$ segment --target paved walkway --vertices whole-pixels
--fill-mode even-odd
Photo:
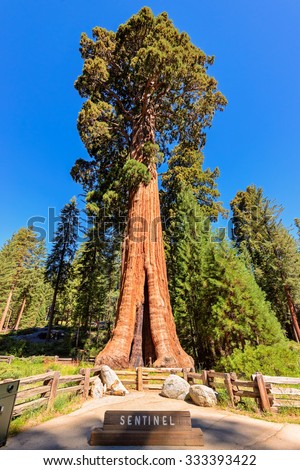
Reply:
[[[300,425],[272,423],[221,410],[200,407],[190,403],[179,400],[173,400],[161,397],[158,392],[134,392],[124,397],[107,396],[101,399],[88,400],[80,409],[68,415],[56,418],[21,433],[14,437],[9,437],[6,446],[1,448],[0,450],[30,450],[34,449],[49,450],[83,450],[104,449],[104,447],[89,446],[88,441],[93,427],[102,427],[105,410],[163,410],[167,411],[186,410],[190,411],[192,419],[192,426],[201,428],[204,434],[205,445],[200,449],[219,450],[300,450]],[[150,449],[154,447],[135,447],[135,449]],[[123,449],[119,447],[105,447],[105,449]]]

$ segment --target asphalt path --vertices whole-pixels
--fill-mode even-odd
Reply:
[[[260,419],[255,419],[225,410],[201,407],[185,401],[169,399],[160,396],[158,392],[139,392],[133,391],[124,397],[108,396],[98,399],[91,399],[85,402],[81,408],[70,414],[55,418],[49,421],[24,431],[13,437],[9,437],[5,446],[0,449],[1,451],[10,450],[65,450],[122,449],[126,448],[126,442],[117,442],[113,447],[90,446],[89,441],[93,427],[102,428],[105,410],[150,411],[169,411],[186,410],[190,412],[193,427],[198,427],[202,430],[204,437],[204,446],[198,447],[190,447],[190,449],[225,450],[300,450],[300,425],[268,422]],[[137,449],[186,449],[186,447],[156,447],[142,446],[130,448]]]

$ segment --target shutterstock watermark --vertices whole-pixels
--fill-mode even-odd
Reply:
[[[218,227],[211,223],[210,219],[193,213],[183,215],[180,220],[162,217],[157,217],[151,220],[138,216],[132,216],[128,222],[127,217],[122,214],[118,214],[113,216],[105,214],[105,210],[101,217],[82,215],[73,221],[72,230],[79,243],[86,241],[89,233],[89,239],[93,238],[103,242],[108,241],[113,237],[115,238],[126,236],[131,242],[138,243],[144,243],[147,239],[152,243],[157,242],[160,238],[161,231],[167,232],[172,225],[172,232],[179,238],[183,238],[186,236],[192,237],[195,241],[200,243],[203,237],[209,236],[211,241],[215,243],[220,243],[227,238],[231,240],[235,239],[234,227],[232,219],[228,219],[224,225]],[[59,226],[66,234],[68,231],[68,224],[63,225],[60,216],[56,212],[54,207],[48,208],[47,216],[36,215],[29,218],[27,222],[27,227],[32,229],[35,234],[38,241],[44,240],[48,243],[53,243]]]

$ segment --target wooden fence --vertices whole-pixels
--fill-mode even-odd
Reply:
[[[261,410],[270,412],[273,401],[273,396],[271,393],[271,384],[265,382],[264,377],[259,373],[254,374],[251,381],[244,380],[240,380],[235,373],[224,373],[216,372],[213,370],[204,370],[200,373],[187,373],[187,381],[192,384],[196,384],[200,382],[218,392],[218,389],[224,389],[226,390],[232,407],[235,407],[238,402],[243,398],[252,398],[257,402]]]
[[[0,356],[0,362],[5,362],[9,364],[11,363],[14,358],[14,356],[10,355],[12,356]]]
[[[300,378],[290,377],[266,376],[265,374],[263,377],[264,381],[271,385],[270,392],[273,397],[272,407],[276,409],[276,408],[281,407],[300,407]],[[296,385],[296,387],[292,388],[291,385]]]
[[[170,373],[175,373],[183,378],[191,384],[201,383],[212,388],[217,392],[221,389],[226,390],[232,407],[236,406],[239,401],[246,397],[254,399],[262,411],[277,411],[279,406],[300,407],[300,378],[266,376],[259,373],[253,374],[251,380],[239,380],[235,373],[222,373],[211,370],[204,370],[200,373],[195,373],[192,369],[166,368],[147,368],[139,367],[132,370],[119,370],[115,371],[125,387],[139,391],[156,390],[161,390],[164,381]],[[52,371],[31,377],[21,378],[15,406],[12,416],[20,416],[25,410],[46,405],[47,409],[51,409],[57,396],[61,394],[72,393],[81,395],[84,400],[88,399],[95,380],[100,375],[101,367],[90,367],[80,370],[79,374],[64,376],[58,372]],[[11,381],[7,379],[2,382]],[[295,385],[294,389],[290,385]]]
[[[46,405],[48,410],[52,408],[55,400],[58,395],[66,393],[72,393],[81,394],[83,398],[87,399],[90,391],[89,372],[84,375],[80,374],[75,375],[61,376],[59,372],[55,371],[49,371],[49,372],[31,377],[21,378],[13,412],[13,416],[20,416],[24,411]],[[7,379],[0,383],[10,382],[12,379]]]
[[[254,399],[257,403],[262,411],[277,411],[279,407],[287,406],[290,407],[300,407],[300,378],[288,377],[276,377],[263,375],[260,373],[253,374],[250,381],[238,379],[235,373],[221,373],[213,371],[207,371],[203,370],[201,374],[193,373],[188,373],[187,379],[191,384],[200,382],[218,391],[218,389],[226,389],[230,402],[233,407],[242,399],[246,397]],[[291,388],[290,385],[298,385],[298,388]]]

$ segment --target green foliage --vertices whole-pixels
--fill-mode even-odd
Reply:
[[[45,405],[38,408],[26,410],[22,415],[17,417],[12,420],[10,425],[9,432],[9,436],[13,436],[21,432],[30,427],[35,426],[41,423],[45,422],[58,416],[67,414],[81,407],[82,403],[81,397],[77,395],[68,393],[66,394],[60,395],[55,399],[54,406],[52,410],[47,410]]]
[[[151,175],[146,165],[133,159],[128,159],[123,168],[124,177],[125,183],[126,181],[130,189],[136,189],[141,183],[145,185],[149,184],[151,179]]]
[[[240,253],[246,253],[249,268],[253,271],[256,281],[265,293],[283,327],[291,339],[294,334],[289,302],[295,306],[300,302],[300,256],[297,243],[289,231],[284,227],[280,218],[281,208],[272,203],[268,198],[264,197],[262,189],[254,186],[248,186],[245,191],[239,191],[230,204],[233,212],[234,234],[234,243]]]
[[[0,363],[0,376],[2,380],[9,378],[16,379],[24,377],[28,377],[40,374],[45,372],[45,365],[42,357],[36,357],[20,358],[16,357],[11,364],[4,363]]]
[[[182,143],[175,147],[168,162],[168,169],[162,176],[162,183],[163,191],[161,191],[164,215],[168,218],[174,204],[176,206],[177,197],[179,193],[187,190],[191,192],[195,197],[202,210],[202,213],[212,220],[217,220],[218,215],[227,216],[227,211],[222,207],[222,203],[217,200],[220,195],[217,187],[216,180],[219,176],[219,168],[212,171],[208,168],[203,170],[204,155],[192,143]]]
[[[257,284],[252,273],[246,268],[244,260],[226,240],[220,243],[213,243],[216,238],[210,228],[209,219],[205,218],[194,195],[189,189],[178,194],[174,215],[170,220],[166,235],[168,264],[172,304],[179,336],[183,345],[195,358],[198,366],[212,367],[220,358],[230,356],[236,348],[242,351],[247,345],[256,346],[260,344],[268,345],[279,344],[285,340],[283,332],[263,292]]]
[[[148,184],[156,166],[169,156],[171,147],[180,141],[193,142],[194,149],[202,147],[205,141],[205,129],[210,127],[215,112],[223,109],[227,102],[223,95],[217,89],[217,81],[207,73],[207,69],[213,62],[213,58],[206,56],[204,52],[192,44],[188,35],[177,30],[165,12],[156,17],[148,7],[144,7],[114,32],[98,27],[94,27],[92,40],[83,32],[80,43],[80,52],[84,61],[82,73],[76,81],[75,86],[81,96],[86,99],[78,118],[78,131],[90,157],[89,162],[78,158],[71,172],[74,179],[82,184],[86,193],[93,191],[93,197],[88,201],[88,209],[95,213],[108,210],[116,231],[119,227],[120,220],[119,214],[126,218],[130,191],[136,191],[138,184]]]
[[[58,227],[55,233],[52,249],[47,258],[46,264],[45,275],[46,280],[50,283],[53,288],[53,294],[49,317],[47,338],[50,339],[52,327],[55,315],[55,310],[57,303],[57,296],[65,291],[67,284],[72,273],[72,263],[76,252],[79,227],[79,208],[78,210],[76,199],[72,198],[70,202],[65,205],[61,211]]]
[[[2,335],[0,337],[0,355],[12,355],[16,357],[24,357],[46,355],[52,356],[57,355],[64,357],[69,357],[71,351],[73,338],[70,332],[66,329],[64,329],[65,335],[62,339],[51,341],[46,341],[36,342],[28,337],[26,339],[25,332],[21,335],[16,335],[15,333]],[[23,333],[22,329],[19,334]]]
[[[278,344],[275,343],[270,345],[261,344],[257,346],[246,345],[244,350],[235,349],[230,356],[221,358],[215,366],[219,370],[234,371],[241,376],[249,379],[253,373],[258,372],[266,375],[300,377],[300,348],[296,343],[285,341]]]
[[[77,241],[79,226],[79,213],[75,197],[70,202],[65,205],[61,211],[58,225],[55,234],[51,251],[47,258],[45,276],[47,281],[50,282],[53,288],[63,289],[64,284],[67,280],[75,254],[77,246]]]
[[[63,364],[59,362],[54,362],[53,357],[45,355],[24,357],[21,358],[15,357],[10,365],[4,362],[0,362],[0,376],[1,380],[8,378],[19,379],[17,378],[28,377],[45,373],[50,370],[60,372],[61,375],[75,375],[79,373],[82,368],[92,367],[92,363],[81,362],[77,364]]]
[[[94,348],[102,348],[109,338],[110,330],[114,320],[118,295],[119,271],[120,264],[119,239],[114,239],[113,233],[108,229],[109,234],[105,242],[100,234],[101,228],[101,220],[94,218],[94,224],[89,230],[86,235],[86,241],[80,246],[73,264],[73,278],[65,292],[68,294],[69,300],[63,304],[69,306],[70,318],[72,324],[77,326],[78,330],[78,346],[87,353],[94,355]],[[101,324],[105,329],[101,331]]]
[[[47,290],[44,283],[44,268],[46,251],[44,241],[39,241],[35,233],[29,228],[22,228],[13,235],[11,239],[6,242],[0,252],[0,292],[1,324],[7,328],[19,328],[19,323],[23,327],[41,324],[43,320],[47,302]]]

